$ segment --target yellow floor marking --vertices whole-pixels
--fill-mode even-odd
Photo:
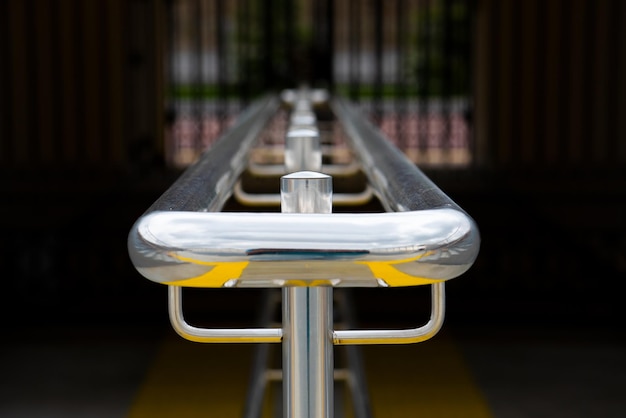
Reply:
[[[364,360],[374,416],[385,418],[410,418],[414,417],[445,418],[488,418],[492,416],[485,399],[473,380],[460,352],[450,337],[440,334],[432,339],[419,344],[363,347]]]
[[[197,417],[240,418],[243,411],[253,350],[253,344],[202,344],[189,342],[177,336],[171,336],[164,341],[146,378],[139,390],[128,416],[130,418],[193,418]]]
[[[442,333],[430,340],[419,344],[363,347],[367,381],[375,418],[411,418],[421,416],[432,418],[492,418],[485,399],[473,380],[460,352],[451,338]],[[254,345],[244,344],[199,344],[186,341],[176,336],[171,336],[164,341],[130,411],[129,418],[201,417],[238,418],[242,415]]]

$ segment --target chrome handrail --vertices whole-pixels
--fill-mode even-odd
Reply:
[[[251,175],[259,177],[273,177],[288,174],[288,173],[283,164],[261,164],[250,162],[248,166],[248,170]],[[360,164],[353,162],[345,164],[328,164],[323,166],[323,172],[334,177],[341,176],[351,176],[357,174],[360,170]]]
[[[280,194],[264,193],[249,193],[244,190],[240,182],[236,182],[233,191],[233,195],[236,200],[244,205],[252,207],[257,206],[280,206]],[[368,184],[362,192],[348,193],[334,193],[332,199],[334,206],[352,206],[363,205],[371,201],[374,196],[372,188]],[[324,169],[325,174],[328,174]]]
[[[461,208],[438,187],[404,154],[380,133],[361,113],[356,107],[343,98],[335,98],[330,102],[331,107],[345,131],[354,153],[361,163],[363,171],[376,191],[381,202],[388,211],[399,212],[450,208],[464,213]]]
[[[477,252],[476,233],[472,221],[463,212],[450,208],[390,213],[324,214],[238,213],[214,213],[171,211],[156,211],[143,216],[133,228],[130,247],[131,259],[140,273],[150,280],[163,284],[194,287],[282,287],[286,285],[324,285],[349,287],[380,286],[408,286],[434,283],[456,277],[466,271],[474,261]]]
[[[232,192],[232,188],[247,165],[248,161],[248,155],[259,134],[279,107],[279,100],[273,96],[267,96],[256,101],[239,117],[235,123],[208,152],[204,153],[197,162],[187,169],[153,205],[148,209],[146,213],[157,211],[182,211],[211,212],[221,210],[224,204]]]
[[[380,202],[391,213],[362,213],[352,214],[218,213],[237,185],[239,175],[246,169],[247,159],[254,141],[278,106],[276,98],[265,98],[255,103],[222,139],[163,194],[134,225],[129,236],[129,252],[136,269],[148,279],[169,285],[170,317],[174,328],[185,338],[205,342],[274,342],[282,340],[282,329],[215,330],[196,328],[186,323],[182,311],[182,287],[270,287],[325,286],[340,287],[432,285],[431,319],[422,327],[404,330],[335,330],[332,337],[335,344],[409,343],[422,341],[434,335],[442,325],[445,307],[444,281],[459,276],[472,265],[478,253],[480,238],[475,224],[471,218],[361,116],[354,106],[342,99],[333,99],[330,106],[344,128],[361,167]]]
[[[129,254],[138,271],[150,280],[171,285],[198,287],[282,287],[286,285],[375,286],[405,286],[435,283],[457,277],[471,266],[478,253],[479,235],[473,220],[370,124],[345,100],[333,99],[332,108],[342,124],[374,192],[389,213],[363,214],[299,214],[295,220],[291,215],[272,213],[217,213],[236,187],[238,176],[243,172],[252,143],[277,106],[277,100],[268,98],[257,102],[223,138],[163,194],[135,224],[129,236]]]

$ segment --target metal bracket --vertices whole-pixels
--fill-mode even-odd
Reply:
[[[396,344],[406,344],[422,342],[431,338],[441,329],[445,315],[445,282],[431,284],[431,312],[429,321],[423,326],[416,328],[397,330],[333,330],[333,341],[335,345]],[[185,320],[182,307],[182,288],[177,286],[168,286],[169,314],[171,324],[175,331],[182,337],[191,341],[206,343],[274,343],[281,342],[283,333],[281,328],[258,328],[224,329],[199,328],[188,324]]]

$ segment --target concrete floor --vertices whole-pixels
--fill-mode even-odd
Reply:
[[[460,346],[479,387],[485,395],[493,415],[501,418],[553,417],[584,418],[588,417],[619,418],[626,416],[626,343],[623,330],[610,328],[598,329],[582,326],[577,328],[498,330],[484,330],[472,336],[459,336]]]
[[[626,416],[626,340],[619,329],[549,328],[540,329],[487,327],[482,329],[448,328],[433,340],[416,346],[371,347],[364,350],[369,387],[376,416],[394,417],[415,416],[520,418],[524,417],[619,418]],[[252,348],[227,346],[212,347],[182,341],[167,328],[137,328],[103,327],[87,330],[83,327],[58,326],[5,332],[0,349],[0,417],[14,418],[164,416],[238,416],[242,405]],[[156,412],[146,413],[145,404],[164,393]],[[190,398],[178,405],[176,398]]]
[[[74,327],[61,326],[37,329],[32,327],[25,332],[10,331],[3,335],[0,347],[0,417],[33,418],[123,417],[127,415],[135,394],[150,366],[158,345],[158,337],[148,332],[137,335],[129,330],[106,328],[88,330]]]

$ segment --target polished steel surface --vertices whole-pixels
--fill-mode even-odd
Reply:
[[[445,282],[431,284],[431,312],[429,321],[423,326],[416,328],[396,330],[392,329],[384,330],[335,330],[333,334],[333,340],[335,345],[374,344],[405,344],[422,342],[431,338],[440,330],[443,324],[445,316]]]
[[[432,337],[442,326],[445,308],[444,281],[459,276],[471,266],[478,254],[479,236],[474,221],[367,122],[347,101],[333,99],[332,108],[345,129],[358,160],[375,194],[389,213],[332,214],[332,182],[330,176],[314,172],[300,172],[282,177],[282,202],[285,213],[217,213],[238,183],[237,178],[247,166],[247,157],[255,138],[277,107],[277,100],[268,98],[259,101],[245,114],[218,145],[185,173],[135,224],[129,236],[129,253],[137,270],[151,280],[169,285],[170,316],[172,324],[179,334],[194,341],[213,342],[276,342],[281,340],[284,331],[277,329],[255,329],[225,330],[200,329],[186,323],[183,316],[181,287],[283,287],[292,292],[312,295],[327,292],[331,287],[402,286],[432,284],[432,308],[430,321],[422,327],[402,330],[336,330],[332,335],[333,344],[385,344],[419,342]],[[306,100],[296,99],[293,113],[310,111]],[[323,202],[312,206],[306,202]]]
[[[287,132],[285,139],[284,161],[286,173],[305,170],[316,171],[320,171],[322,167],[322,154],[320,146],[319,130],[315,127],[298,126],[296,127],[291,127]]]
[[[332,177],[327,175],[310,171],[298,171],[281,177],[281,207],[282,213],[312,214],[316,213],[320,214],[324,213],[328,214],[332,212]],[[306,242],[306,236],[301,237]]]
[[[322,418],[332,418],[333,406],[333,371],[334,367],[332,331],[333,327],[332,287],[285,287],[283,292],[283,401],[285,417]]]
[[[296,418],[331,418],[333,414],[333,368],[334,370],[332,333],[333,327],[333,287],[289,287],[283,288],[283,413],[285,417]],[[300,171],[281,177],[281,211],[299,216],[314,213],[332,213],[332,178],[324,174],[306,171]]]
[[[316,117],[314,112],[310,110],[306,110],[297,110],[291,114],[290,119],[290,124],[298,126],[314,126],[316,123]]]
[[[428,284],[453,278],[465,272],[477,256],[480,238],[473,220],[436,186],[411,162],[386,140],[345,101],[337,99],[332,102],[333,109],[348,133],[350,140],[375,193],[387,209],[396,213],[356,214],[315,214],[297,215],[266,213],[215,213],[231,193],[246,164],[245,156],[254,138],[276,107],[276,100],[266,99],[257,103],[228,134],[228,141],[222,140],[165,193],[134,226],[129,236],[129,252],[136,269],[150,280],[171,285],[199,287],[281,287],[286,285],[379,286],[406,286]]]
[[[171,285],[202,287],[245,286],[278,287],[289,285],[377,286],[381,285],[400,286],[427,284],[456,277],[464,272],[471,266],[478,252],[477,236],[473,222],[462,212],[452,208],[395,213],[323,214],[156,212],[145,215],[137,222],[130,237],[129,249],[131,258],[138,271],[150,280]]]
[[[258,206],[280,206],[280,194],[268,193],[248,193],[244,191],[240,182],[239,182],[234,186],[233,195],[237,201],[247,206],[253,207]],[[333,206],[357,206],[365,204],[371,201],[374,196],[373,189],[367,185],[362,192],[356,193],[333,193],[332,198],[332,202]]]
[[[267,343],[282,342],[282,328],[254,328],[232,329],[223,329],[199,328],[187,323],[184,317],[182,305],[182,288],[175,286],[168,286],[168,301],[170,322],[174,330],[182,337],[191,341],[205,343]]]
[[[286,89],[281,92],[280,97],[283,102],[289,105],[295,106],[295,104],[303,99],[309,102],[313,105],[317,105],[326,103],[329,98],[329,94],[327,90],[323,89],[313,89],[301,88],[296,90],[294,89]]]
[[[258,136],[269,120],[275,113],[278,108],[279,102],[274,96],[268,96],[255,102],[240,116],[232,127],[212,146],[211,151],[203,154],[197,162],[186,170],[154,204],[150,207],[146,213],[157,211],[189,211],[200,212],[221,210],[225,202],[231,194],[234,185],[248,163],[248,155]],[[134,229],[131,233],[131,240]]]
[[[459,206],[454,202],[440,189],[405,155],[380,133],[359,111],[356,107],[344,99],[335,98],[330,102],[333,111],[346,133],[352,149],[361,163],[362,169],[387,211],[396,212],[427,210],[442,208],[452,208],[462,212]],[[477,227],[472,224],[472,229],[475,236],[474,244],[478,247],[479,243]]]
[[[261,177],[268,177],[279,176],[290,173],[285,168],[284,164],[259,164],[251,161],[249,164],[247,169],[250,174]],[[326,174],[330,175],[334,177],[341,176],[352,176],[357,174],[360,170],[360,163],[352,162],[347,164],[324,164],[321,171]]]

